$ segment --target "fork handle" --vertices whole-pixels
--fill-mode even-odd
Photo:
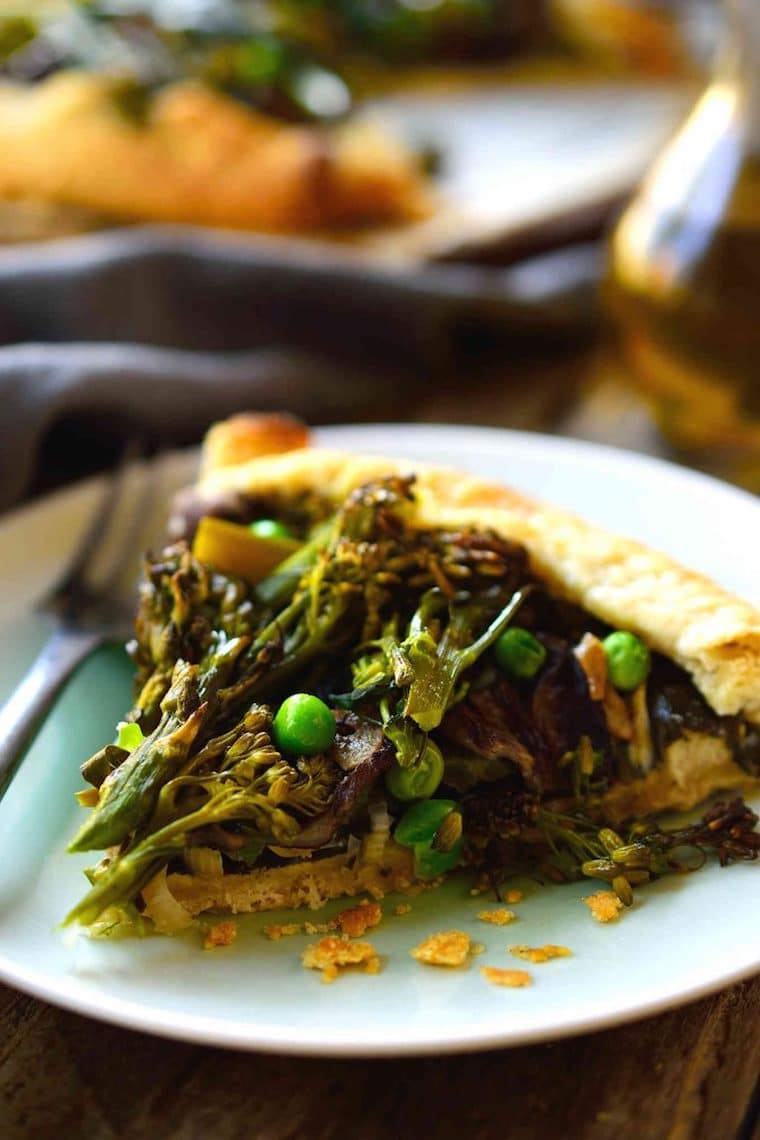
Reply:
[[[51,707],[59,691],[79,664],[95,649],[107,639],[103,631],[83,631],[56,629],[49,638],[11,696],[0,710],[0,797],[4,793],[26,749]]]

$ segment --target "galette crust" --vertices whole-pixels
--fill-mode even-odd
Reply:
[[[198,489],[201,495],[232,489],[254,494],[286,496],[315,491],[337,504],[356,486],[384,475],[415,473],[416,499],[412,519],[416,525],[437,527],[486,526],[525,545],[537,572],[562,594],[612,626],[628,629],[686,669],[712,708],[720,715],[742,715],[751,722],[760,723],[760,612],[706,577],[684,567],[670,557],[585,520],[568,511],[533,499],[518,491],[449,468],[368,455],[359,455],[308,446],[219,468],[207,462]],[[227,429],[223,424],[214,426],[216,444]]]

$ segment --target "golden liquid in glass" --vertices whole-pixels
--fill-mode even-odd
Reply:
[[[612,242],[611,270],[606,295],[628,380],[645,396],[664,435],[687,461],[760,491],[760,159],[743,154],[744,141],[732,127],[731,108],[723,108],[723,121],[698,110],[675,152],[622,218]],[[687,183],[682,189],[666,183],[679,175],[679,167]],[[701,156],[696,160],[689,146],[703,145]]]

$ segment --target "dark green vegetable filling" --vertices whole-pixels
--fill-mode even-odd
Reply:
[[[604,792],[641,771],[631,771],[628,692],[633,678],[650,703],[655,765],[673,741],[666,726],[680,716],[683,726],[738,741],[741,721],[699,712],[701,699],[682,673],[655,656],[651,676],[634,639],[623,638],[623,671],[612,715],[595,687],[593,659],[604,664],[607,629],[582,611],[551,596],[532,571],[524,548],[484,529],[428,530],[411,527],[407,516],[414,497],[413,479],[389,478],[353,491],[336,515],[300,531],[302,546],[268,578],[253,585],[197,560],[183,542],[146,561],[132,654],[137,667],[137,700],[113,742],[84,764],[83,776],[100,791],[95,805],[69,847],[74,851],[111,850],[70,919],[92,924],[107,908],[132,903],[161,868],[193,865],[199,848],[214,855],[221,869],[277,864],[284,849],[335,852],[368,832],[370,806],[385,798],[397,841],[413,850],[418,876],[430,879],[463,862],[497,881],[524,865],[551,878],[586,876],[608,879],[626,901],[633,885],[678,865],[671,851],[684,843],[717,849],[722,861],[756,857],[760,843],[753,814],[741,804],[726,809],[715,827],[680,834],[678,843],[657,827],[635,825],[610,851]],[[268,503],[265,521],[273,535],[286,520]],[[263,516],[251,502],[236,521],[248,524]],[[681,686],[691,694],[687,703],[676,698]],[[747,726],[744,754],[752,753]]]

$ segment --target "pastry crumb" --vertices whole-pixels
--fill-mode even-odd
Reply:
[[[374,974],[379,973],[380,965],[379,958],[373,946],[368,942],[350,940],[346,935],[324,937],[319,942],[306,947],[302,955],[303,968],[321,970],[323,983],[330,983],[335,980],[341,968],[362,964],[365,973]]]
[[[303,928],[305,933],[309,935],[322,934],[326,934],[337,929],[338,924],[336,920],[331,920],[321,923],[315,923],[308,921],[305,922]]]
[[[522,891],[518,889],[511,889],[506,892],[505,901],[511,904],[515,904],[521,902],[524,896]]]
[[[224,921],[210,927],[207,931],[204,938],[203,945],[203,949],[212,949],[218,947],[229,946],[236,940],[237,934],[237,924],[231,921]]]
[[[353,937],[362,937],[367,930],[378,925],[382,918],[382,910],[378,902],[364,899],[357,906],[343,910],[337,916],[337,923],[343,933]]]
[[[616,894],[611,891],[599,891],[592,895],[584,897],[583,901],[589,908],[594,919],[601,923],[607,923],[618,920],[623,904]]]
[[[395,906],[394,910],[394,914],[398,916],[402,916],[408,914],[413,910],[410,904],[402,903]]]
[[[477,916],[480,921],[499,926],[503,926],[512,922],[516,917],[514,912],[506,908],[498,908],[491,910],[483,910],[479,912]]]
[[[457,967],[464,965],[471,952],[471,941],[469,935],[461,931],[454,930],[432,934],[410,952],[412,957],[423,963],[436,966]]]
[[[478,942],[472,942],[470,948],[470,953],[474,956],[480,955],[485,952],[486,948],[485,944]]]
[[[540,947],[530,947],[526,945],[513,945],[508,947],[510,953],[516,957],[536,964],[543,963],[559,957],[567,957],[572,955],[572,951],[568,948],[560,945],[547,944]]]
[[[528,971],[516,969],[506,969],[495,967],[483,966],[480,973],[493,985],[511,988],[521,988],[532,984],[532,977]]]
[[[302,928],[300,924],[293,923],[291,924],[275,924],[264,926],[263,933],[271,940],[279,940],[284,937],[299,934]]]

